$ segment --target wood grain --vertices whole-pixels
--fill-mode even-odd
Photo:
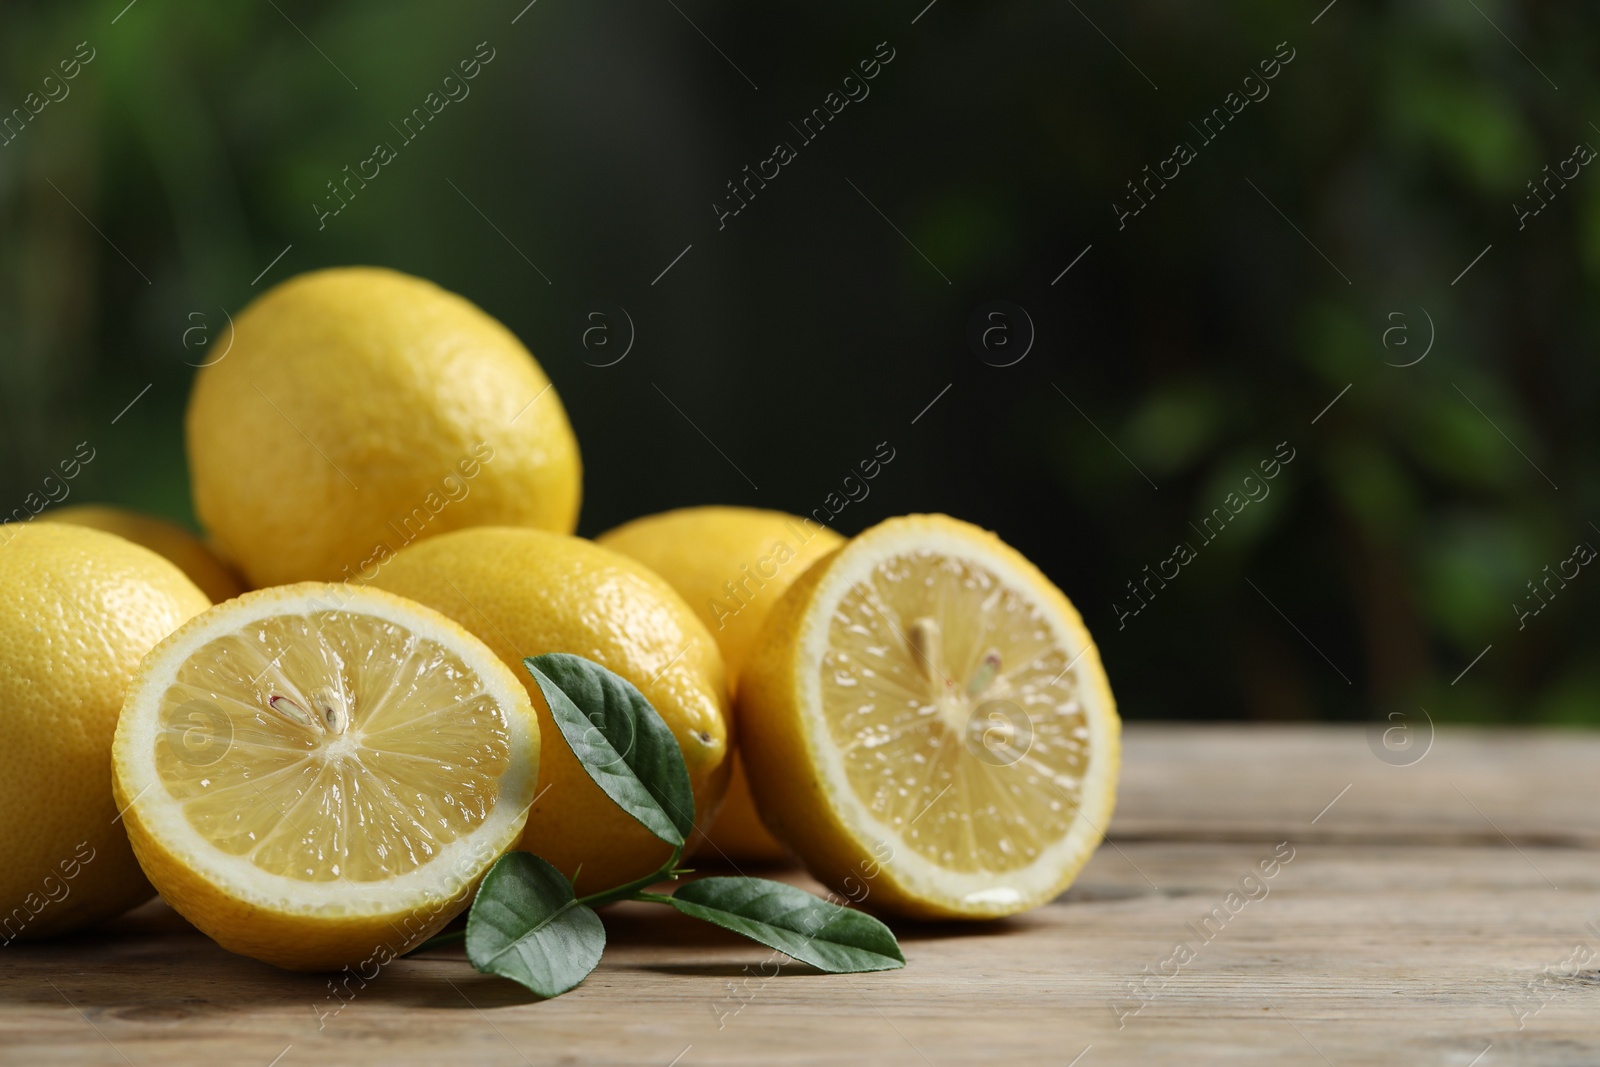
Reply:
[[[1584,1064],[1600,1063],[1600,810],[1593,789],[1600,738],[1582,734],[1444,731],[1411,767],[1382,762],[1360,728],[1140,727],[1128,729],[1124,791],[1111,836],[1067,895],[1030,915],[982,927],[897,925],[911,964],[902,972],[827,977],[668,911],[627,904],[606,913],[610,945],[600,969],[577,991],[549,1003],[470,969],[456,952],[396,962],[346,1003],[330,995],[326,978],[288,974],[221,951],[156,902],[94,937],[0,949],[0,1063],[37,1064],[491,1064],[899,1064],[1032,1063],[1094,1067],[1112,1064]],[[1293,856],[1262,879],[1260,864],[1275,854]]]

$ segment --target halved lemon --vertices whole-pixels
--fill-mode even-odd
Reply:
[[[147,655],[124,703],[113,748],[115,797],[140,866],[167,902],[225,948],[291,969],[319,970],[386,962],[420,943],[461,911],[486,868],[519,838],[532,803],[540,739],[535,714],[522,682],[478,639],[439,613],[389,593],[340,585],[305,583],[253,592],[196,616]]]
[[[1046,902],[1066,888],[1098,844],[1113,809],[1120,754],[1120,723],[1096,647],[1068,599],[1021,555],[984,530],[942,515],[894,518],[864,532],[810,568],[771,613],[741,679],[741,747],[762,820],[830,887],[867,908],[921,918],[988,918],[1019,912]]]

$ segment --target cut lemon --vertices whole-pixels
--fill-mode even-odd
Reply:
[[[140,865],[167,902],[225,948],[285,967],[308,970],[388,962],[435,932],[463,909],[483,872],[521,835],[532,800],[540,753],[537,719],[521,681],[478,639],[439,613],[389,593],[338,585],[307,583],[249,593],[196,616],[145,658],[121,712],[113,750],[116,800]]]
[[[826,884],[865,907],[922,918],[988,918],[1014,913],[1045,903],[1066,888],[1097,845],[1113,811],[1120,750],[1120,723],[1095,645],[1068,599],[1022,556],[985,530],[944,516],[907,516],[872,527],[809,569],[771,613],[741,679],[741,749],[762,819]]]

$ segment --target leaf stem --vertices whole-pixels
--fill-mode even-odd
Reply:
[[[659,903],[670,903],[673,899],[670,895],[648,892],[640,892],[631,898],[639,901]]]
[[[652,885],[663,880],[671,879],[675,880],[677,875],[675,868],[683,853],[684,844],[680,843],[674,847],[673,853],[663,865],[652,873],[634,881],[603,892],[580,898],[576,903],[592,908],[627,899],[643,899],[642,892]]]

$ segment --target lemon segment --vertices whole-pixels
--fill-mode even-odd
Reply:
[[[481,873],[519,837],[531,806],[540,740],[531,703],[518,679],[476,638],[431,610],[387,593],[307,582],[248,594],[193,619],[148,656],[123,709],[114,749],[117,794],[139,862],[168,902],[223,946],[286,967],[323,970],[366,959],[381,949],[399,955],[460,912]]]
[[[746,670],[740,701],[754,710],[745,719],[743,748],[762,817],[825,880],[843,892],[867,893],[866,905],[921,917],[988,917],[1012,913],[1046,902],[1066,886],[1097,845],[1112,811],[1119,758],[1119,719],[1096,650],[1072,604],[1019,554],[983,530],[942,516],[910,516],[870,529],[806,573],[770,617],[755,660]]]

